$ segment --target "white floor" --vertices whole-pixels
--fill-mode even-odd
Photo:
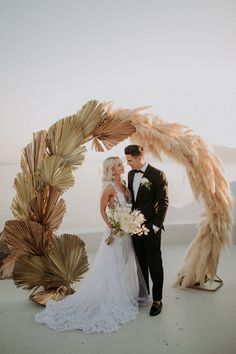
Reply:
[[[229,254],[222,253],[217,274],[224,280],[224,286],[215,292],[210,292],[190,289],[184,290],[178,290],[171,287],[180,264],[180,260],[186,249],[187,245],[163,245],[163,252],[164,267],[165,271],[164,304],[162,313],[158,316],[151,318],[148,313],[149,307],[141,307],[138,318],[124,326],[118,332],[108,335],[102,334],[84,335],[77,331],[61,333],[56,333],[45,326],[34,323],[33,315],[40,310],[39,306],[29,301],[27,292],[16,288],[12,280],[0,280],[0,354],[36,354],[43,353],[72,354],[76,353],[87,354],[152,354],[156,353],[191,354],[236,354],[236,278],[235,274],[236,264],[236,245],[230,249]],[[89,253],[89,258],[92,265],[95,254]]]

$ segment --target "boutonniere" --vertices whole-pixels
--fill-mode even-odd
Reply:
[[[150,182],[147,178],[143,177],[141,180],[141,186],[143,186],[149,190],[151,189],[152,182]]]

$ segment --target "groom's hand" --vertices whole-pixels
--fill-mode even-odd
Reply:
[[[111,201],[107,204],[109,209],[114,209],[115,207],[115,202],[113,201]]]
[[[110,209],[114,209],[118,202],[118,199],[116,197],[112,197],[112,199],[111,197],[107,204],[108,208]]]

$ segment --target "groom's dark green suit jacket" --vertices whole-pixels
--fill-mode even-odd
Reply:
[[[150,188],[141,183],[138,190],[136,200],[134,200],[133,183],[135,173],[133,170],[129,171],[128,176],[128,187],[131,193],[132,203],[133,209],[138,209],[143,213],[146,220],[145,225],[150,229],[154,225],[160,228],[164,229],[163,223],[165,218],[168,206],[168,185],[166,177],[164,173],[148,164],[148,165],[142,178],[147,179]]]

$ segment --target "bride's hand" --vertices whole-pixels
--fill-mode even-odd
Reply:
[[[118,231],[114,228],[109,226],[110,230],[110,234],[106,240],[107,245],[113,244],[112,243],[114,239],[114,237],[117,232]]]
[[[109,226],[110,231],[110,235],[114,235],[119,231],[117,229],[112,226]]]

